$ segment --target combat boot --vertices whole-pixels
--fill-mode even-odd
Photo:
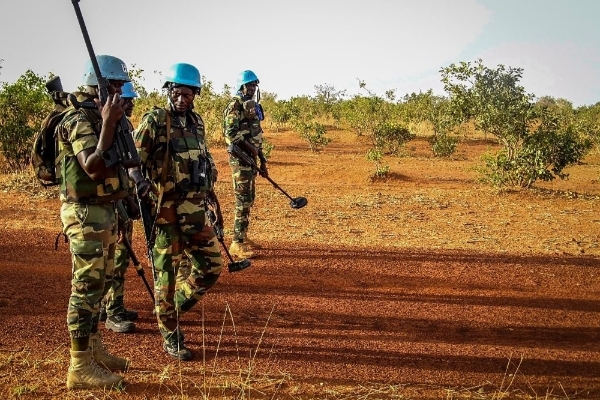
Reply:
[[[245,244],[251,249],[260,249],[262,246],[255,242],[246,235],[243,242]]]
[[[70,351],[71,356],[71,360],[68,372],[66,386],[70,389],[80,389],[115,388],[120,387],[123,381],[122,377],[100,367],[92,358],[92,351],[89,347],[86,351]]]
[[[126,319],[122,313],[121,313],[110,316],[106,319],[105,326],[108,329],[118,333],[124,333],[133,332],[135,329],[135,323],[131,321]]]
[[[233,241],[230,246],[229,251],[230,255],[239,259],[248,259],[254,257],[255,253],[251,250],[249,248],[244,242],[240,243],[240,242]]]
[[[163,349],[173,358],[183,361],[191,360],[193,357],[192,352],[185,346],[184,341],[184,336],[182,331],[178,329],[171,334],[163,343]]]
[[[138,312],[133,310],[124,309],[124,311],[120,313],[119,313],[123,319],[129,321],[133,321],[137,319],[138,317]],[[99,321],[106,321],[107,319],[107,314],[106,309],[104,306],[100,309],[99,316]]]
[[[90,347],[92,352],[92,356],[95,362],[99,365],[111,371],[123,371],[127,370],[128,365],[128,361],[122,358],[114,356],[108,353],[102,342],[102,338],[100,332],[90,335]]]

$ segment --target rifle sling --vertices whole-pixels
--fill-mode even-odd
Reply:
[[[169,110],[165,110],[166,112],[166,144],[167,144],[164,158],[162,166],[161,176],[160,181],[161,187],[161,191],[158,198],[157,205],[157,218],[160,211],[160,209],[167,179],[169,166],[170,150],[170,141],[171,131],[170,133],[171,125],[171,116]]]

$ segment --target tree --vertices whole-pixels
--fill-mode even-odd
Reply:
[[[414,93],[405,95],[403,99],[403,114],[408,121],[413,123],[428,122],[431,126],[433,130],[433,136],[429,139],[434,156],[443,157],[447,157],[454,153],[458,142],[458,137],[450,135],[453,130],[463,122],[463,116],[453,111],[452,104],[448,98],[434,95],[432,89],[418,94]]]
[[[551,180],[557,177],[563,179],[568,175],[562,172],[565,167],[580,160],[590,148],[590,142],[580,138],[572,119],[562,117],[554,110],[541,106],[536,108],[533,102],[534,95],[527,93],[519,83],[524,69],[499,65],[494,69],[484,66],[480,58],[475,63],[463,62],[442,68],[441,72],[445,90],[449,93],[452,104],[451,111],[459,119],[471,118],[475,121],[476,129],[493,134],[504,147],[498,154],[489,156],[484,159],[485,166],[482,170],[485,180],[497,186],[511,185],[530,187],[537,180]]]
[[[36,74],[32,70],[28,70],[12,84],[2,83],[0,87],[0,144],[6,164],[3,168],[11,172],[17,172],[29,166],[34,136],[41,126],[43,120],[53,107],[53,102],[47,94],[45,86],[47,78]]]

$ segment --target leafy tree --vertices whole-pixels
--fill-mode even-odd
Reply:
[[[197,110],[204,120],[208,143],[214,145],[219,144],[224,145],[225,142],[223,134],[223,114],[225,109],[232,98],[231,87],[225,84],[221,92],[217,93],[213,88],[213,82],[202,76],[202,89],[199,96],[195,96],[194,105]]]
[[[326,83],[322,85],[315,85],[314,88],[316,93],[313,99],[315,103],[315,108],[317,111],[318,116],[333,117],[336,122],[339,122],[338,114],[334,113],[335,105],[340,103],[346,95],[346,90],[337,90],[334,85],[330,85]]]
[[[590,140],[595,147],[596,151],[600,151],[600,101],[594,105],[590,106],[582,106],[575,110],[575,125],[582,136]]]
[[[32,70],[28,70],[12,84],[4,83],[0,84],[0,146],[6,163],[3,169],[13,172],[21,171],[29,165],[34,135],[40,129],[41,123],[53,107],[53,102],[47,94],[45,86],[47,78],[36,74]]]
[[[474,63],[464,62],[453,64],[441,70],[445,90],[449,93],[452,103],[451,111],[462,119],[470,117],[475,121],[476,128],[482,131],[492,133],[504,147],[496,156],[487,156],[484,160],[485,166],[482,170],[485,180],[497,186],[510,185],[529,187],[537,180],[551,180],[557,177],[564,179],[567,175],[562,172],[565,167],[580,160],[589,148],[589,141],[580,140],[576,127],[569,118],[564,118],[554,110],[541,106],[536,109],[533,94],[528,94],[519,83],[524,69],[500,66],[495,69],[485,67],[481,59]]]
[[[458,142],[458,137],[450,135],[453,131],[464,119],[461,113],[455,112],[449,99],[445,97],[434,95],[432,89],[424,93],[405,95],[403,99],[404,105],[403,114],[407,120],[414,123],[427,122],[432,126],[433,136],[429,139],[434,156],[441,157],[447,157],[455,152]]]
[[[332,139],[325,136],[327,131],[325,126],[315,121],[306,121],[296,118],[294,126],[295,130],[300,134],[300,137],[308,143],[312,152],[317,152],[330,143]]]
[[[395,90],[389,90],[385,93],[385,97],[379,96],[369,90],[363,81],[359,81],[359,87],[365,90],[367,95],[356,95],[351,99],[340,103],[340,112],[342,120],[345,123],[359,136],[365,136],[369,141],[374,149],[384,153],[397,154],[399,149],[408,141],[415,137],[404,125],[401,121],[400,111],[400,107],[394,103],[395,97]]]

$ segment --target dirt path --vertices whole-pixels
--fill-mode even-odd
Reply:
[[[220,398],[396,398],[497,398],[501,394],[546,398],[600,398],[600,271],[598,265],[598,165],[596,159],[572,168],[570,181],[545,184],[537,192],[497,194],[476,182],[472,166],[490,143],[464,143],[455,160],[437,160],[428,157],[425,142],[418,140],[410,150],[410,157],[389,160],[393,178],[385,182],[368,183],[369,168],[360,144],[338,132],[335,142],[320,155],[312,155],[290,133],[275,135],[271,176],[292,195],[308,197],[309,205],[300,211],[289,208],[286,199],[266,182],[260,180],[251,233],[263,246],[251,269],[235,274],[224,273],[202,304],[182,319],[187,341],[197,359],[179,366],[163,353],[147,293],[132,268],[128,272],[126,306],[140,312],[136,334],[120,335],[103,330],[108,347],[132,359],[132,368],[126,375],[129,385],[123,393],[96,393],[97,398]],[[17,392],[35,398],[82,398],[64,389],[67,361],[66,305],[70,288],[69,248],[62,241],[55,252],[54,239],[59,229],[58,200],[35,199],[22,194],[0,193],[0,226],[4,235],[0,245],[0,394],[14,398]],[[218,190],[226,212],[232,203],[224,152],[215,150],[221,172]],[[145,253],[138,225],[133,245],[142,260]]]

